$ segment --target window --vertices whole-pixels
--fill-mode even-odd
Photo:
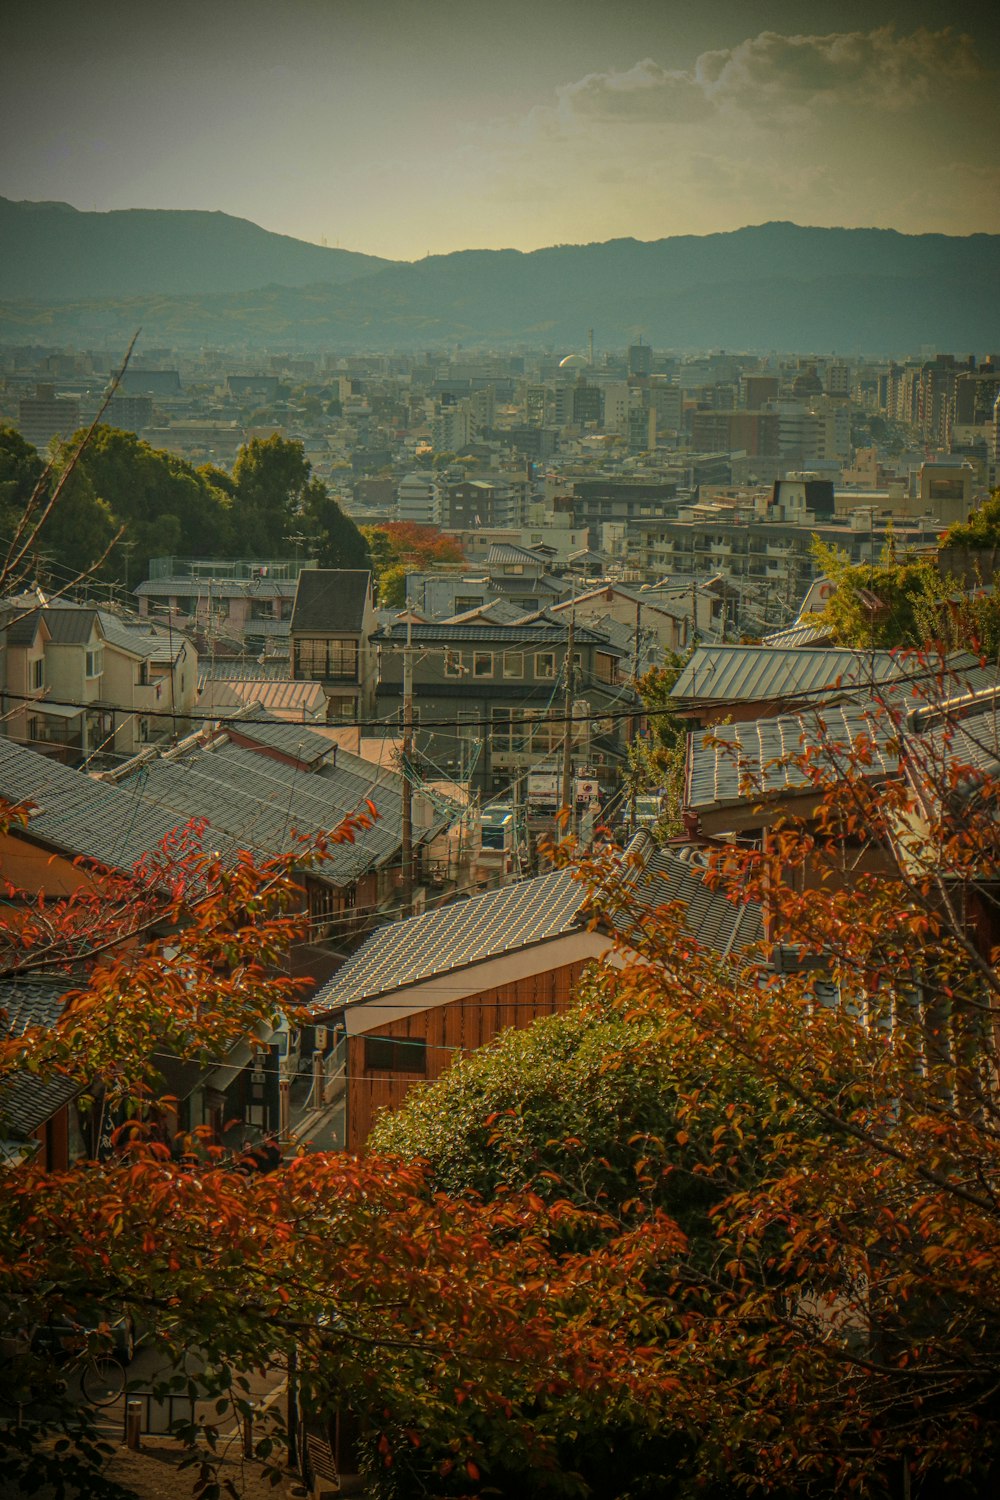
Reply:
[[[554,679],[556,675],[556,661],[554,652],[541,652],[535,654],[534,663],[535,678],[543,679]]]
[[[85,654],[85,675],[89,680],[101,676],[103,669],[103,652],[101,648],[87,650]]]
[[[294,672],[297,679],[325,679],[358,681],[358,642],[354,640],[305,639],[294,640]]]
[[[458,651],[445,650],[443,668],[445,677],[453,678],[462,676],[465,670],[462,653]]]
[[[40,689],[44,687],[45,681],[45,669],[44,658],[38,658],[32,661],[30,669],[31,683],[32,689]]]
[[[503,657],[503,674],[505,678],[524,678],[524,654],[520,652],[506,652]]]
[[[595,655],[595,676],[598,681],[609,684],[615,682],[615,659],[608,654],[598,651]]]
[[[369,1071],[426,1074],[426,1041],[422,1039],[397,1038],[377,1036],[366,1036],[364,1047],[364,1070]]]
[[[456,595],[454,602],[454,613],[465,613],[480,607],[484,604],[484,596]]]
[[[493,677],[494,672],[494,654],[490,652],[478,652],[473,652],[473,676],[477,678]]]

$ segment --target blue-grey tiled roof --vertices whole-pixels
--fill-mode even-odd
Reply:
[[[31,817],[26,834],[71,857],[83,855],[115,869],[130,870],[145,854],[157,851],[168,834],[188,821],[188,812],[171,813],[145,802],[135,786],[117,785],[98,780],[19,745],[0,739],[0,798],[12,803],[33,802],[39,808]]]
[[[316,732],[307,725],[283,720],[270,713],[258,702],[250,702],[237,714],[228,718],[226,724],[227,731],[307,765],[315,765],[336,754],[336,747],[332,740]]]
[[[541,648],[551,645],[565,644],[568,634],[568,625],[515,623],[508,625],[474,624],[451,624],[447,622],[413,624],[411,638],[413,644],[462,644],[471,643],[537,646]],[[608,645],[607,637],[601,633],[578,625],[575,630],[575,639],[578,644]],[[393,644],[405,643],[407,638],[407,625],[395,624],[388,633],[373,636],[374,640],[391,640]]]
[[[315,1015],[385,994],[567,933],[579,926],[587,889],[564,870],[430,911],[375,932],[310,1003]]]
[[[24,1141],[82,1089],[82,1083],[54,1071],[42,1076],[24,1070],[7,1075],[0,1087],[0,1135]],[[55,1025],[62,1012],[64,996],[79,985],[67,976],[55,977],[25,976],[0,982],[0,1036],[17,1037],[36,1027],[47,1030]]]

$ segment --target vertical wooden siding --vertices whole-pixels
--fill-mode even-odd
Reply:
[[[348,1079],[347,1150],[362,1151],[379,1110],[398,1108],[411,1088],[421,1087],[439,1077],[462,1053],[470,1052],[496,1038],[504,1029],[523,1028],[539,1017],[567,1009],[576,998],[580,976],[590,960],[583,960],[424,1010],[349,1039],[347,1067]],[[427,1047],[427,1070],[425,1075],[365,1071],[365,1035],[425,1040]],[[443,974],[440,982],[443,995],[460,980]],[[373,1005],[372,1016],[379,1014]]]

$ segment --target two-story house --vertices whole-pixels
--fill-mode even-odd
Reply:
[[[69,760],[97,755],[130,755],[143,743],[170,739],[188,728],[197,692],[197,657],[192,643],[179,632],[90,606],[56,600],[37,605],[11,600],[0,616],[0,690],[8,704],[0,727],[6,737]]]
[[[429,769],[440,768],[485,796],[503,793],[513,781],[542,766],[558,768],[568,728],[574,771],[594,776],[606,792],[615,786],[626,756],[629,715],[642,709],[620,666],[627,652],[601,632],[583,625],[574,629],[572,659],[569,663],[569,621],[498,624],[481,620],[389,625],[375,637],[380,659],[376,717],[401,722],[405,651],[411,652],[414,694],[415,751]],[[573,673],[569,689],[573,722],[566,725],[567,669]]]
[[[372,575],[366,570],[307,569],[300,572],[290,624],[292,680],[318,681],[326,692],[328,721],[370,719],[375,705],[376,658],[371,638],[377,623]]]

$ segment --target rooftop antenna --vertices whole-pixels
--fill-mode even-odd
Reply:
[[[589,363],[590,367],[593,368],[594,362],[594,331],[591,327],[588,331],[588,341]]]

